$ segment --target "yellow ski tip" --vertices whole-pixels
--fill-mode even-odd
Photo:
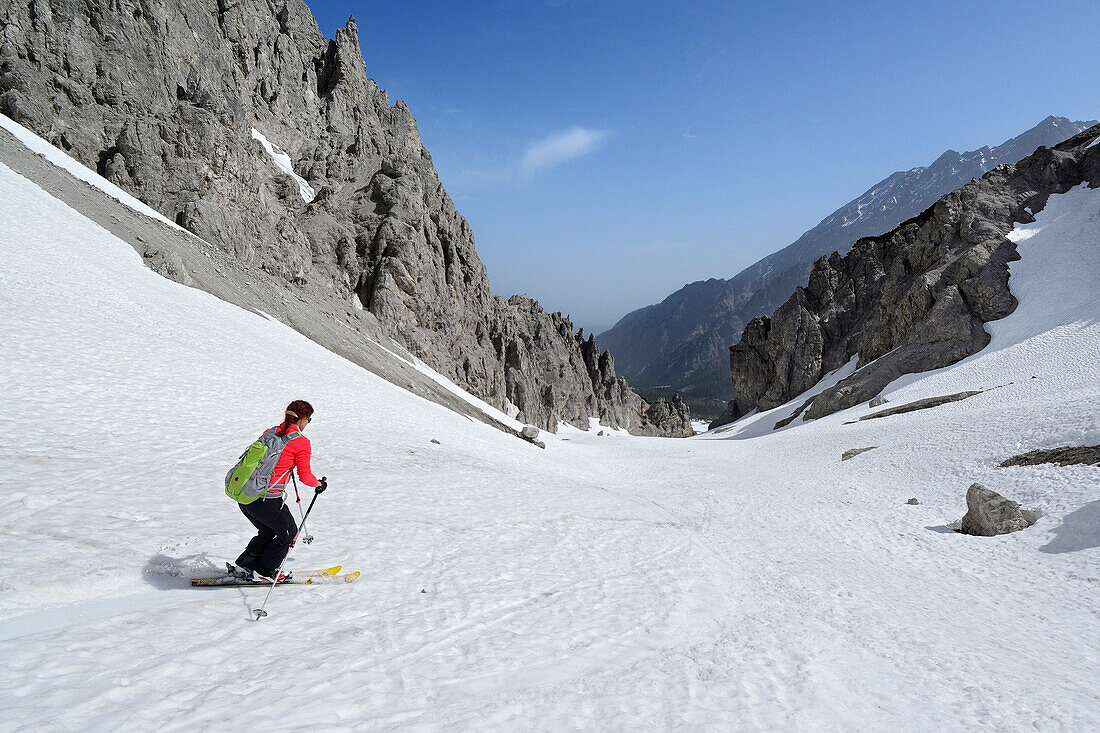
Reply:
[[[360,576],[360,571],[354,571],[356,572],[349,573],[343,576],[345,582],[352,582]]]
[[[341,564],[333,567],[323,569],[317,572],[320,574],[329,575],[335,575],[339,572],[342,567]]]

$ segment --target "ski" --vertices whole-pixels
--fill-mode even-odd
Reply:
[[[359,571],[336,575],[320,574],[322,575],[294,576],[289,580],[276,585],[312,585],[346,583],[350,583],[356,580],[360,575]],[[249,580],[232,577],[215,579],[193,579],[192,585],[198,587],[267,587],[271,585],[271,581]]]
[[[204,586],[231,585],[236,584],[229,581],[242,581],[242,579],[232,575],[225,574],[225,575],[215,577],[191,578],[191,586]],[[295,571],[295,576],[303,578],[311,577],[334,576],[340,571],[342,566],[338,565],[333,567],[328,568],[304,571]],[[240,582],[239,584],[247,585],[256,584],[250,582]],[[262,581],[258,584],[270,583],[270,581]]]

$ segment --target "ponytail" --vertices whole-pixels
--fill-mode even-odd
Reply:
[[[289,432],[290,428],[294,423],[303,418],[311,417],[314,411],[311,405],[307,402],[303,400],[295,400],[290,403],[286,409],[284,415],[284,421],[278,427],[275,434],[283,438]]]

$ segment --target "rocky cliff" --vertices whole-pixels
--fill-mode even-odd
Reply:
[[[787,247],[760,260],[731,279],[714,279],[688,284],[661,302],[628,314],[612,329],[599,335],[601,341],[617,355],[623,375],[633,383],[646,386],[670,385],[692,398],[732,398],[727,348],[738,340],[746,324],[756,316],[770,314],[787,299],[796,287],[805,282],[815,260],[836,250],[845,255],[858,238],[883,233],[930,207],[937,199],[1001,164],[1014,163],[1042,146],[1053,146],[1096,123],[1051,116],[1032,128],[996,146],[963,152],[947,150],[931,164],[893,173],[821,221]]]
[[[884,235],[860,239],[846,256],[835,253],[816,262],[805,287],[801,287],[770,317],[758,317],[748,324],[739,343],[730,349],[730,362],[736,397],[719,423],[730,421],[753,409],[766,410],[785,403],[816,384],[826,374],[858,355],[857,371],[798,408],[804,420],[820,417],[873,398],[892,380],[904,374],[945,367],[984,348],[991,338],[981,324],[1007,316],[1017,304],[1011,293],[1007,263],[1018,258],[1015,246],[1006,236],[1017,222],[1031,222],[1050,196],[1086,182],[1092,187],[1100,185],[1100,132],[1098,124],[1051,149],[1041,148],[1015,165],[1003,165],[938,200],[933,206]]]
[[[573,334],[569,321],[546,313],[528,298],[502,299],[492,293],[471,230],[443,188],[406,104],[394,103],[367,77],[353,18],[328,41],[301,0],[175,0],[165,3],[148,0],[0,0],[0,112],[18,121],[204,239],[288,283],[317,283],[375,316],[385,332],[444,375],[500,409],[518,408],[520,419],[553,431],[560,420],[587,428],[590,417],[641,434],[687,435],[671,421],[653,422],[654,411],[616,375],[609,354],[594,355],[595,343]]]

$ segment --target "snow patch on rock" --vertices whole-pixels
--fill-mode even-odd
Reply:
[[[251,133],[253,139],[259,141],[276,166],[278,168],[293,179],[297,183],[301,197],[306,203],[310,203],[314,200],[316,193],[310,184],[302,177],[295,172],[290,157],[278,147],[274,145],[260,132],[253,127]]]

